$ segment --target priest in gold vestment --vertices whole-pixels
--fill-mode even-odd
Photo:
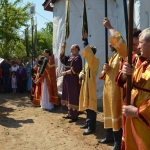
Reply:
[[[115,141],[114,142],[114,146],[113,150],[120,149],[121,145],[122,131],[122,89],[118,86],[117,86],[115,82],[115,78],[118,73],[120,66],[123,60],[127,55],[127,49],[126,44],[122,37],[120,33],[115,30],[111,25],[108,19],[106,17],[103,21],[103,25],[109,30],[111,36],[109,40],[110,44],[111,51],[112,51],[116,52],[109,58],[109,64],[105,63],[103,66],[102,74],[100,75],[100,79],[104,80],[103,97],[104,120],[104,128],[107,129],[107,134],[105,139],[99,140],[99,143],[107,143]]]
[[[83,135],[87,135],[90,134],[95,131],[96,127],[96,122],[97,104],[97,94],[96,77],[98,73],[99,65],[99,60],[95,55],[96,51],[96,47],[92,46],[89,46],[88,43],[87,34],[85,30],[84,37],[84,45],[85,47],[83,51],[82,52],[83,57],[85,58],[87,62],[86,62],[84,67],[82,71],[80,72],[79,77],[81,80],[82,78],[82,83],[80,92],[79,101],[79,111],[85,111],[86,109],[87,115],[86,120],[86,124],[80,127],[82,129],[87,128],[87,129],[84,133],[83,131]]]

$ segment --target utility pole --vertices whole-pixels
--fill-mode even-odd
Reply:
[[[3,34],[2,36],[2,29],[3,31],[2,26],[2,21],[0,19],[0,45],[2,45],[2,40],[3,36],[2,38]],[[0,6],[1,6],[0,8],[1,10],[4,4],[4,1],[2,0],[0,0]],[[2,13],[0,17],[3,17]]]
[[[28,58],[30,56],[29,51],[29,41],[28,30],[28,26],[25,30],[25,38],[26,48],[26,52]]]
[[[32,36],[32,68],[34,64],[33,65],[35,55],[34,46],[34,40],[33,36],[34,32],[34,20],[35,10],[35,6],[33,3],[32,6],[30,8],[31,24],[31,28]]]
[[[34,43],[34,55],[36,58],[37,54],[37,19],[35,17],[35,30]]]
[[[31,20],[31,24],[32,38],[32,65],[33,67],[34,55],[34,39],[33,35],[34,31],[34,20],[32,16]]]

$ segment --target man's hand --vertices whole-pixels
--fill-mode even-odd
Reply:
[[[62,48],[63,46],[65,49],[66,45],[66,42],[63,42],[62,44]]]
[[[106,73],[110,70],[110,66],[106,63],[104,63],[103,68],[104,72]]]
[[[103,23],[104,26],[108,29],[112,28],[112,27],[108,18],[104,18]]]
[[[63,76],[65,76],[67,74],[66,71],[64,71],[60,74]]]
[[[38,72],[36,76],[37,79],[40,78],[40,74]]]
[[[123,64],[122,73],[125,75],[132,75],[134,70],[129,63],[125,62],[124,66]]]
[[[138,108],[134,106],[130,105],[126,106],[123,106],[122,109],[122,113],[127,117],[139,117],[138,114]]]
[[[83,37],[84,39],[88,38],[88,34],[87,34],[86,30],[84,30]]]
[[[34,82],[37,86],[39,83],[39,81],[37,80]]]
[[[82,74],[81,77],[84,81],[86,76],[85,75],[85,74]]]
[[[59,54],[63,55],[65,52],[66,42],[63,42],[62,47],[61,53]]]

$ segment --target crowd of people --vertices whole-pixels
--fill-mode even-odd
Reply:
[[[0,65],[0,92],[7,93],[21,93],[26,92],[24,91],[30,92],[31,88],[32,78],[31,76],[32,64],[30,60],[25,62],[25,61],[22,60],[20,61],[15,58],[14,60],[10,61],[10,60],[5,58],[1,64]]]
[[[111,35],[109,40],[110,44],[110,50],[114,53],[109,59],[108,63],[104,63],[101,74],[99,78],[104,81],[103,98],[104,122],[104,127],[107,131],[106,137],[97,141],[100,143],[114,143],[114,146],[112,150],[150,150],[150,144],[149,140],[150,134],[150,27],[142,31],[139,29],[133,29],[133,42],[132,61],[132,65],[128,64],[127,46],[121,34],[112,27],[110,21],[105,17],[102,24],[107,28]],[[57,74],[58,68],[56,69],[54,56],[48,48],[44,50],[43,54],[32,68],[30,63],[30,72],[32,70],[32,77],[31,100],[34,105],[39,106],[45,111],[52,111],[55,109],[54,105],[59,105],[61,102],[62,109],[66,111],[66,115],[61,117],[65,119],[69,119],[69,123],[76,122],[80,113],[86,112],[86,117],[85,124],[80,127],[82,129],[87,129],[83,132],[83,136],[91,134],[96,131],[97,105],[97,95],[96,78],[99,70],[100,60],[95,55],[97,51],[96,47],[89,44],[88,41],[88,35],[86,31],[84,31],[83,36],[84,48],[81,53],[86,62],[82,67],[82,58],[80,54],[80,48],[77,44],[73,44],[70,49],[71,55],[67,56],[65,54],[66,43],[62,43],[62,50],[60,54],[60,61],[63,65],[64,70],[61,72],[62,86],[62,90],[61,101],[59,101],[58,82],[58,78]],[[15,94],[17,87],[22,93],[24,85],[21,89],[20,83],[26,83],[26,90],[30,85],[27,83],[31,81],[31,72],[30,75],[30,81],[26,80],[28,72],[28,65],[25,67],[21,62],[15,71],[16,64],[14,61],[12,68],[9,63],[5,60],[1,66],[4,91],[7,92],[10,87],[10,74],[13,91]],[[127,105],[126,100],[126,88],[127,86],[126,81],[128,75],[132,75],[132,84],[130,105]]]

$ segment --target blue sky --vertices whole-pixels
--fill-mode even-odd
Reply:
[[[41,5],[43,4],[45,0],[22,0],[21,6],[22,5],[27,4],[27,2],[33,3],[37,6],[35,6],[35,11],[38,13],[35,13],[35,17],[37,18],[37,28],[39,31],[42,27],[46,27],[46,23],[52,21],[53,21],[53,13],[48,11],[45,11],[43,6]],[[15,0],[9,0],[12,2]],[[30,21],[29,24],[31,23]]]

